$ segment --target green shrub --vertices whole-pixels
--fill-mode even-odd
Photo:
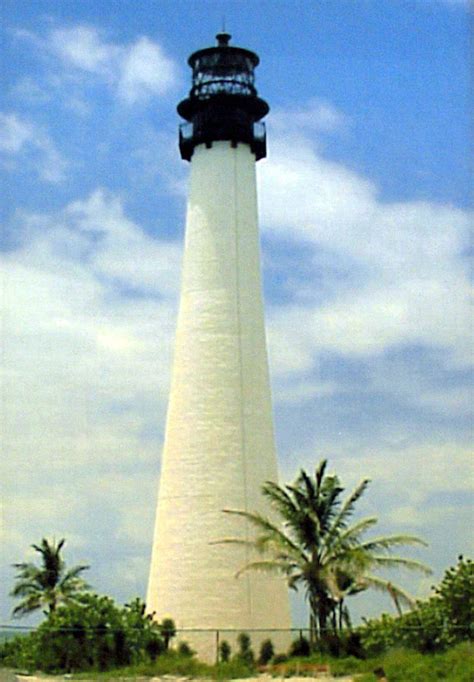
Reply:
[[[289,656],[283,653],[279,653],[273,656],[273,664],[277,665],[278,664],[285,663],[289,660]]]
[[[154,636],[150,636],[145,644],[145,650],[149,657],[151,661],[155,662],[158,656],[165,651],[164,642],[160,637]]]
[[[156,658],[165,649],[159,626],[145,612],[145,605],[139,599],[123,607],[118,607],[110,598],[87,593],[77,598],[76,602],[58,608],[50,614],[34,633],[8,642],[0,648],[0,658],[4,665],[59,673],[84,670],[106,670]]]
[[[225,640],[223,640],[219,645],[219,661],[223,663],[227,663],[230,659],[231,653],[231,647],[229,643]]]
[[[474,562],[469,559],[465,559],[460,555],[456,566],[447,570],[439,586],[433,588],[435,593],[443,605],[443,610],[448,624],[448,628],[456,641],[465,641],[473,638],[474,632],[473,628],[474,622]]]
[[[262,641],[259,654],[258,663],[261,665],[266,665],[271,661],[274,656],[274,647],[272,641],[269,639]]]
[[[255,665],[255,656],[253,651],[251,647],[251,641],[250,637],[247,633],[243,632],[237,636],[237,642],[239,647],[238,651],[236,655],[236,659],[244,663],[251,668]]]
[[[413,649],[423,653],[432,653],[444,651],[458,642],[471,639],[473,634],[472,625],[474,621],[474,565],[472,561],[465,560],[460,556],[456,567],[449,568],[439,586],[433,588],[434,594],[429,600],[417,602],[414,610],[399,617],[392,617],[385,614],[380,618],[366,621],[365,625],[357,630],[364,649],[369,656],[376,656],[394,647],[404,647]]]
[[[193,657],[196,653],[186,641],[182,641],[178,643],[177,651],[178,655],[182,657]]]
[[[0,667],[6,667],[17,668],[27,670],[31,670],[35,668],[35,659],[37,644],[34,632],[26,635],[18,635],[3,642],[0,646]]]
[[[308,657],[311,653],[311,648],[309,640],[302,635],[301,635],[291,643],[289,651],[289,657]]]
[[[176,629],[174,621],[170,618],[165,618],[159,625],[160,633],[164,643],[165,650],[167,651],[169,648],[169,644],[171,640],[176,634]]]

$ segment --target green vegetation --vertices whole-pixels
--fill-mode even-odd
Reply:
[[[163,640],[165,651],[169,651],[169,646],[171,639],[175,637],[176,633],[176,628],[173,620],[169,618],[165,618],[160,625],[160,633]],[[143,614],[145,609],[145,605],[143,603]]]
[[[33,563],[18,563],[13,566],[19,570],[16,576],[16,583],[10,595],[22,599],[13,611],[13,616],[20,617],[42,608],[52,614],[60,604],[71,603],[89,587],[79,576],[90,567],[81,564],[66,571],[65,564],[61,554],[61,550],[65,543],[65,539],[61,539],[57,545],[43,538],[40,545],[31,545],[40,554],[41,566],[37,566]]]
[[[247,633],[243,632],[238,635],[237,640],[238,645],[239,649],[235,657],[235,660],[242,663],[250,668],[253,668],[255,663],[255,656],[253,651],[251,647],[251,641],[250,637]]]
[[[258,513],[236,510],[224,510],[230,514],[241,516],[253,525],[257,532],[255,540],[228,538],[219,542],[247,545],[263,557],[243,567],[239,573],[249,570],[265,571],[284,575],[291,589],[303,588],[309,603],[311,640],[322,641],[350,626],[350,619],[345,599],[370,588],[384,591],[392,597],[399,613],[403,604],[412,606],[415,600],[401,588],[375,574],[378,569],[403,568],[430,574],[430,569],[420,562],[390,554],[394,547],[406,545],[425,545],[421,539],[408,535],[395,535],[364,539],[365,533],[378,523],[375,517],[365,518],[349,525],[356,504],[367,488],[370,480],[364,479],[345,500],[340,499],[344,491],[337,476],[326,474],[327,461],[323,460],[317,468],[313,479],[303,469],[292,485],[279,486],[268,481],[262,489],[277,515],[276,523]]]
[[[352,657],[347,657],[336,659],[321,655],[312,657],[305,660],[317,664],[327,663],[332,675],[336,676],[349,675],[354,675],[357,682],[375,682],[377,678],[373,671],[382,668],[390,682],[431,682],[442,679],[446,682],[472,682],[474,666],[474,648],[472,643],[464,642],[443,653],[431,654],[423,654],[407,649],[394,649],[380,656],[362,660]],[[298,669],[298,661],[292,661],[284,675],[302,674],[301,667],[302,663],[300,659]]]
[[[219,645],[219,649],[218,653],[220,662],[225,663],[229,662],[231,654],[231,647],[229,643],[225,640],[223,640]]]
[[[255,674],[255,670],[235,660],[215,665],[208,665],[193,658],[181,657],[171,649],[159,657],[155,663],[146,662],[123,668],[102,672],[94,672],[94,680],[110,680],[126,678],[132,680],[138,677],[161,677],[165,675],[172,675],[184,677],[223,680],[247,678]],[[91,680],[91,672],[72,674],[72,679],[78,679]]]
[[[366,673],[356,678],[358,682],[374,682],[378,679],[372,671],[378,667],[382,667],[389,682],[433,682],[437,680],[447,682],[472,682],[474,669],[474,650],[472,644],[465,642],[443,653],[433,654],[421,654],[413,651],[402,649],[393,650],[382,657],[362,662],[358,662],[360,671],[367,670]],[[353,673],[357,668],[349,662],[345,668]],[[336,666],[332,667],[334,674],[338,674]]]
[[[86,593],[77,597],[75,602],[61,606],[49,613],[47,619],[32,633],[6,642],[0,649],[0,660],[3,665],[50,672],[69,672],[73,670],[104,670],[144,661],[155,661],[165,650],[165,642],[160,624],[154,622],[150,616],[145,614],[145,605],[138,599],[120,608],[108,597]],[[170,624],[166,623],[165,631],[169,632]]]
[[[258,664],[263,666],[268,664],[273,658],[275,654],[273,643],[270,639],[267,639],[262,642],[260,647],[260,651],[258,659]]]
[[[379,619],[369,620],[358,630],[363,648],[367,655],[377,655],[391,648],[400,646],[414,649],[422,653],[429,653],[443,651],[454,644],[473,638],[474,630],[474,563],[460,556],[457,565],[448,569],[439,586],[433,588],[434,594],[429,600],[417,602],[415,610],[396,618],[384,615]]]
[[[445,680],[453,682],[472,682],[474,669],[473,633],[474,611],[474,562],[460,556],[456,565],[449,568],[429,599],[416,602],[403,597],[401,590],[388,583],[384,584],[398,603],[398,615],[369,620],[359,627],[342,627],[343,622],[350,622],[340,605],[348,595],[374,585],[369,569],[387,565],[408,565],[420,569],[419,563],[378,553],[408,541],[405,535],[364,541],[361,536],[376,520],[366,519],[352,525],[348,521],[355,503],[366,489],[366,480],[343,503],[339,499],[342,491],[337,478],[325,476],[325,461],[317,470],[314,482],[302,471],[295,484],[284,489],[268,484],[281,512],[286,504],[288,518],[281,531],[267,520],[255,515],[241,514],[258,520],[260,549],[274,553],[263,564],[277,563],[276,571],[284,565],[290,585],[316,581],[319,598],[312,620],[312,635],[319,634],[319,641],[307,639],[302,634],[291,644],[288,653],[275,653],[272,641],[268,639],[261,643],[257,662],[249,634],[242,632],[237,636],[237,649],[234,655],[226,640],[219,642],[219,664],[209,665],[198,660],[188,643],[181,641],[173,649],[173,640],[177,634],[174,622],[168,618],[159,623],[146,613],[145,604],[138,598],[121,608],[111,598],[88,592],[79,575],[86,567],[80,565],[67,572],[60,554],[64,539],[56,545],[45,540],[34,549],[42,555],[42,565],[16,564],[20,571],[14,593],[22,600],[15,610],[16,616],[43,607],[46,618],[37,629],[0,642],[0,666],[49,673],[72,673],[79,679],[110,679],[170,675],[214,679],[253,677],[261,668],[278,677],[313,675],[326,670],[335,675],[355,675],[358,682],[369,682],[380,678],[374,671],[383,670],[390,682]],[[411,612],[401,613],[400,602],[404,599],[413,604]],[[352,582],[352,588],[341,593],[341,577]],[[30,593],[27,583],[28,574],[32,580]],[[321,607],[326,619],[321,620]]]

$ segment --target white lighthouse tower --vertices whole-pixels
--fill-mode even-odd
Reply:
[[[276,644],[281,637],[268,630],[290,628],[289,600],[285,582],[279,577],[247,572],[237,579],[235,575],[250,559],[248,548],[238,545],[213,543],[228,537],[250,538],[252,531],[243,518],[222,513],[225,508],[270,513],[260,491],[263,483],[277,478],[261,284],[255,166],[266,154],[265,128],[259,121],[269,112],[268,104],[257,96],[253,72],[260,60],[254,52],[229,45],[230,34],[219,33],[217,46],[199,50],[187,60],[193,72],[190,96],[179,104],[178,113],[189,122],[180,128],[180,149],[182,158],[192,162],[180,302],[153,549],[146,608],[158,618],[172,617],[179,629],[248,631],[254,644],[270,636]],[[210,657],[214,641],[209,633],[190,632],[183,636],[203,655]],[[221,637],[232,642],[231,632],[221,632]]]

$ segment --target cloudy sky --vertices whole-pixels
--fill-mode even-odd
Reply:
[[[3,0],[3,107],[0,113],[3,338],[2,423],[2,484],[1,623],[9,622],[12,563],[32,555],[27,546],[43,537],[66,537],[69,562],[90,562],[89,582],[122,601],[145,594],[176,316],[189,164],[178,158],[176,104],[189,90],[188,53],[212,43],[224,17],[234,42],[259,52],[258,88],[273,109],[267,119],[269,155],[258,167],[267,324],[281,479],[290,481],[302,466],[311,470],[323,456],[349,487],[365,476],[373,479],[359,512],[379,515],[381,531],[419,533],[430,545],[415,554],[433,567],[436,580],[470,545],[472,471],[468,454],[472,433],[469,236],[472,220],[468,168],[468,6],[460,0],[177,0]],[[427,595],[433,579],[411,579],[404,584],[417,595]],[[371,613],[390,604],[361,596],[359,613]],[[295,603],[295,622],[304,623],[303,608]]]

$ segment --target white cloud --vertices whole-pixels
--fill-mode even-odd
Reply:
[[[141,525],[151,527],[167,392],[176,303],[176,287],[179,279],[180,245],[151,238],[126,216],[120,198],[99,189],[84,200],[73,202],[57,214],[18,214],[15,227],[24,240],[20,249],[3,254],[3,378],[2,441],[5,454],[1,462],[6,528],[12,523],[17,530],[13,535],[8,529],[3,557],[10,562],[21,557],[26,546],[43,535],[64,535],[79,548],[92,533],[111,543],[130,536],[137,511],[135,506],[137,490],[149,496]],[[144,529],[138,554],[147,550],[150,540]],[[113,514],[103,513],[112,504]]]
[[[323,349],[349,356],[367,357],[404,344],[419,344],[447,349],[453,363],[468,364],[473,360],[470,342],[470,303],[471,291],[467,268],[462,256],[472,218],[468,211],[427,202],[386,203],[379,199],[374,185],[342,165],[329,161],[315,152],[308,137],[287,141],[283,135],[272,142],[272,156],[262,168],[260,177],[263,226],[268,237],[287,240],[294,244],[305,245],[309,259],[315,254],[340,261],[340,267],[329,287],[330,295],[323,301],[318,299],[321,289],[320,283],[314,287],[315,296],[300,300],[297,293],[286,305],[277,304],[270,311],[270,347],[274,371],[280,373],[309,370]],[[294,328],[300,329],[298,339],[294,338]],[[356,280],[353,272],[363,273]]]
[[[150,94],[163,95],[174,86],[176,79],[176,68],[174,64],[165,54],[161,46],[145,37],[141,37],[126,51],[123,60],[121,73],[118,84],[118,95],[127,103],[132,104]]]
[[[42,180],[47,182],[54,183],[64,180],[66,176],[66,171],[69,165],[65,158],[60,154],[51,138],[43,128],[25,119],[14,113],[0,113],[0,152],[2,156],[2,162],[4,166],[16,169],[20,168],[25,161],[31,164]]]
[[[113,42],[106,37],[104,32],[91,25],[80,24],[72,27],[53,29],[44,40],[27,32],[17,32],[17,36],[31,43],[53,58],[50,65],[56,73],[59,65],[63,78],[68,82],[80,79],[85,84],[92,78],[108,85],[119,100],[130,105],[146,100],[153,96],[163,96],[174,87],[178,79],[178,70],[176,64],[165,52],[161,45],[145,36],[138,37],[134,42],[126,43]]]
[[[97,29],[89,26],[80,25],[72,28],[62,29],[56,29],[51,32],[49,39],[49,48],[62,59],[64,63],[88,72],[106,75],[112,78],[115,64],[121,57],[123,48],[105,41]]]
[[[276,109],[272,111],[270,126],[277,134],[284,129],[286,135],[292,132],[299,133],[303,130],[320,133],[335,132],[341,133],[347,126],[349,122],[347,116],[329,102],[318,98],[311,98],[304,106],[300,106],[290,109]],[[291,118],[292,126],[288,130],[288,119]]]
[[[1,114],[0,121],[1,126],[0,133],[0,149],[5,152],[14,154],[19,152],[24,145],[34,137],[34,126],[21,120],[15,115]]]

